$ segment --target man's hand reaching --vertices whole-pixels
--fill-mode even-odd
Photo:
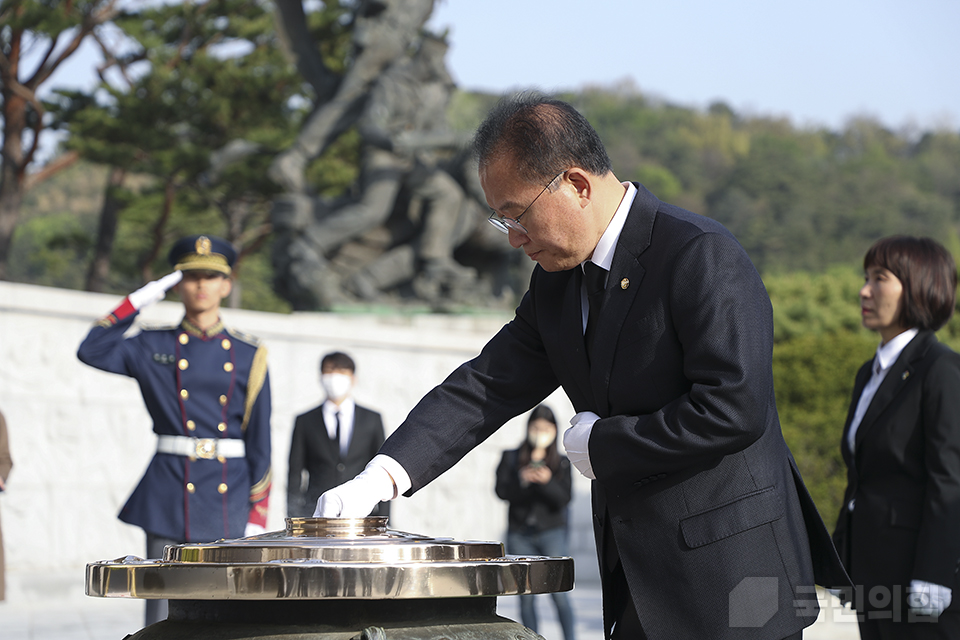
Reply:
[[[321,517],[359,518],[368,516],[380,501],[388,501],[396,497],[397,491],[393,479],[385,468],[371,461],[364,470],[353,479],[322,494],[318,500],[314,516]]]

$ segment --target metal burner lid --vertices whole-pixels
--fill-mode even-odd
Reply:
[[[222,540],[207,544],[185,544],[166,547],[162,560],[146,560],[133,556],[87,564],[86,595],[97,597],[123,597],[198,600],[244,599],[262,600],[438,598],[476,596],[492,596],[563,591],[573,589],[573,560],[569,558],[506,556],[500,543],[433,538],[386,529],[386,517],[360,518],[286,518],[286,530],[235,540]]]

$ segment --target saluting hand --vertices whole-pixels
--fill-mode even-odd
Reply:
[[[150,282],[127,296],[127,299],[132,307],[137,310],[161,300],[165,297],[167,291],[182,280],[182,272],[177,270],[157,280]]]

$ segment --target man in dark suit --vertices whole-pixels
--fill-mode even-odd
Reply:
[[[322,404],[296,418],[290,449],[287,492],[287,510],[290,517],[313,515],[318,497],[324,492],[356,476],[375,455],[384,441],[384,430],[380,414],[367,408],[356,405],[351,395],[355,380],[356,364],[350,356],[341,352],[334,352],[323,356],[320,368],[321,382],[327,397]],[[389,516],[389,502],[378,504],[373,515]]]
[[[562,385],[577,412],[563,439],[568,458],[592,482],[594,523],[604,594],[604,624],[607,637],[628,639],[725,638],[774,640],[797,637],[818,615],[814,583],[837,586],[850,584],[782,437],[775,406],[772,376],[772,308],[759,276],[735,238],[718,223],[659,201],[640,184],[619,182],[596,132],[569,104],[532,96],[521,96],[498,104],[481,126],[476,137],[481,182],[496,225],[538,265],[513,320],[494,336],[477,357],[461,366],[419,403],[359,477],[321,496],[317,515],[355,515],[372,507],[373,501],[420,490],[511,418],[526,411]]]

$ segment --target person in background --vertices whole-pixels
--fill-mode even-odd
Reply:
[[[289,457],[287,493],[287,511],[289,516],[312,516],[317,500],[323,492],[357,475],[376,454],[385,438],[381,415],[373,410],[357,405],[351,396],[355,382],[356,364],[350,356],[340,351],[324,355],[320,364],[320,381],[327,397],[322,404],[296,418],[293,431]],[[389,502],[381,502],[371,515],[389,516]]]
[[[6,490],[6,483],[13,465],[12,459],[10,454],[8,434],[5,419],[2,413],[0,413],[0,494]],[[0,601],[5,600],[5,564],[3,547],[2,528],[0,528]]]
[[[572,479],[570,462],[559,454],[557,444],[558,426],[553,412],[547,405],[540,405],[532,411],[528,420],[526,438],[518,449],[505,451],[496,473],[496,495],[509,503],[506,547],[509,554],[523,556],[568,556],[567,508],[571,498]],[[567,592],[555,592],[550,594],[557,609],[558,616],[565,640],[575,640],[574,616]],[[524,594],[520,596],[521,623],[536,633],[538,626],[534,594]]]
[[[168,256],[174,272],[131,293],[111,313],[94,325],[78,349],[80,361],[102,370],[132,377],[137,381],[158,438],[156,453],[137,487],[119,513],[120,520],[141,527],[147,535],[147,558],[159,558],[166,545],[248,536],[264,532],[271,484],[270,393],[266,348],[256,338],[226,327],[220,317],[220,303],[232,290],[231,272],[237,253],[227,241],[210,235],[185,237],[174,244]],[[125,336],[142,308],[163,298],[169,288],[177,289],[184,307],[184,317],[178,325],[143,330],[130,337]],[[167,617],[166,600],[147,600],[147,625]]]
[[[772,370],[773,310],[760,277],[734,236],[716,221],[662,202],[640,184],[620,181],[595,130],[569,103],[540,96],[523,94],[503,99],[483,121],[475,138],[481,184],[492,213],[489,220],[537,265],[513,320],[492,337],[475,358],[461,365],[419,402],[359,476],[321,495],[316,515],[349,517],[367,514],[377,502],[421,490],[512,418],[532,409],[561,385],[577,412],[562,439],[570,463],[592,483],[593,522],[602,582],[604,635],[615,640],[698,638],[717,640],[794,640],[816,620],[819,610],[814,584],[840,588],[850,583],[782,435],[775,402]]]
[[[840,448],[848,471],[848,482],[833,539],[856,588],[851,601],[858,614],[861,638],[865,640],[908,638],[912,640],[960,638],[960,607],[957,603],[960,560],[960,356],[939,342],[934,334],[952,315],[956,299],[957,271],[953,257],[942,245],[930,238],[895,236],[881,239],[868,250],[863,260],[865,283],[860,292],[862,325],[881,336],[875,356],[858,371]]]

